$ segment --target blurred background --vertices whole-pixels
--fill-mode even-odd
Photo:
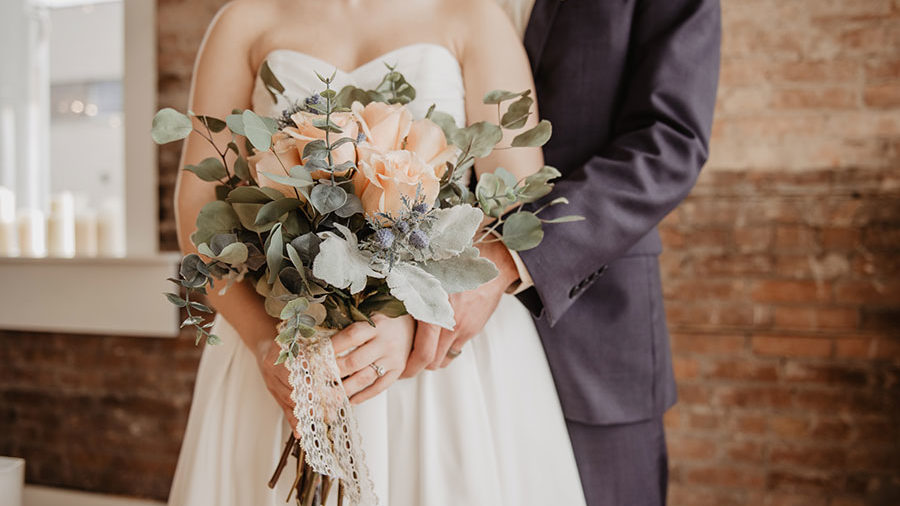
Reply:
[[[829,506],[900,505],[900,0],[723,0],[722,72],[710,160],[690,198],[662,222],[664,285],[680,401],[666,417],[671,464],[670,504],[680,506],[718,505]],[[0,455],[24,457],[29,485],[166,500],[189,410],[195,372],[201,351],[188,333],[174,338],[0,330]],[[193,61],[206,26],[223,2],[218,0],[156,0],[157,106],[185,109]],[[176,250],[172,200],[179,146],[158,150],[159,249]],[[69,85],[50,88],[55,103],[89,91]],[[67,110],[54,111],[53,121],[73,115],[71,99]],[[98,102],[98,107],[114,115],[115,100]],[[117,95],[111,88],[98,94],[109,99]],[[98,176],[113,185],[118,175]]]

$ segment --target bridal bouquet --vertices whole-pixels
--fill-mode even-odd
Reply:
[[[262,297],[268,314],[281,319],[275,339],[282,349],[277,361],[289,368],[299,440],[290,437],[270,486],[274,486],[290,452],[298,458],[298,474],[292,488],[300,505],[323,504],[336,482],[340,501],[346,496],[351,504],[376,504],[348,398],[343,390],[329,336],[355,322],[370,322],[374,312],[394,317],[408,313],[417,320],[451,328],[456,324],[448,294],[474,289],[497,276],[497,269],[474,248],[478,242],[501,241],[513,251],[535,247],[542,239],[543,219],[522,207],[548,194],[559,171],[547,166],[521,181],[502,168],[481,176],[472,193],[467,180],[475,159],[489,155],[508,130],[521,130],[532,112],[530,92],[491,91],[483,101],[497,106],[499,123],[479,122],[461,129],[448,114],[430,109],[424,119],[414,119],[405,104],[415,98],[415,89],[390,66],[381,84],[371,91],[349,86],[337,91],[331,88],[333,78],[320,77],[324,90],[310,97],[285,97],[284,87],[264,62],[260,75],[273,98],[282,97],[291,105],[279,118],[262,117],[250,110],[236,110],[224,119],[162,108],[153,119],[152,138],[159,144],[182,140],[194,131],[212,145],[218,155],[184,168],[215,186],[217,198],[201,208],[191,239],[199,253],[184,256],[176,283],[181,291],[165,295],[188,314],[181,327],[194,326],[198,342],[218,343],[212,323],[202,315],[213,311],[198,300],[215,282],[251,282]],[[542,146],[550,138],[551,124],[544,122],[515,136],[510,147]],[[232,140],[221,147],[212,134],[229,130]],[[558,198],[544,207],[566,202]],[[554,222],[581,219],[567,216]]]

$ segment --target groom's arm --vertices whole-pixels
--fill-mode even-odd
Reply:
[[[624,253],[661,221],[690,191],[708,155],[708,143],[717,88],[721,26],[719,0],[643,0],[636,6],[629,50],[629,71],[623,79],[624,99],[614,123],[612,141],[585,164],[560,180],[548,198],[566,197],[571,205],[551,207],[540,216],[545,219],[568,214],[583,214],[585,221],[545,227],[545,235],[540,247],[520,253],[535,286],[518,296],[534,313],[546,312],[552,326],[610,263]]]

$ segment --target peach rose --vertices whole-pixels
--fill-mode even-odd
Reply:
[[[325,131],[313,126],[313,121],[317,119],[324,119],[326,116],[301,111],[290,116],[295,125],[286,127],[283,131],[294,139],[299,156],[301,156],[306,145],[313,140],[325,140]],[[334,142],[341,138],[348,137],[355,141],[359,132],[355,116],[347,112],[331,114],[331,121],[341,128],[342,133],[329,135],[330,142]],[[345,143],[332,152],[333,163],[336,165],[349,161],[356,161],[354,146],[350,143]],[[316,179],[330,176],[323,171],[316,171],[311,175]]]
[[[360,160],[360,170],[354,178],[355,193],[360,197],[365,213],[370,216],[375,216],[378,212],[395,215],[404,210],[403,197],[412,205],[418,199],[432,206],[440,189],[440,175],[414,152],[399,150],[382,153],[369,147],[362,147],[361,150],[368,150],[366,158]]]
[[[263,173],[269,173],[281,175],[285,175],[285,169],[289,170],[293,166],[301,164],[300,156],[294,139],[281,132],[277,132],[273,137],[273,151],[258,151],[247,159],[252,178],[258,182],[259,186],[275,188],[288,197],[296,197],[294,188],[283,184],[277,183],[266,177]]]
[[[392,151],[402,149],[402,144],[410,130],[412,122],[412,116],[406,107],[400,104],[388,104],[380,102],[372,102],[365,106],[358,102],[354,102],[351,107],[352,112],[359,122],[366,142],[382,152]]]

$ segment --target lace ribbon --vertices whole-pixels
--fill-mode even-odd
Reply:
[[[300,352],[295,359],[286,361],[285,365],[289,371],[289,381],[292,388],[291,397],[295,404],[294,414],[299,423],[296,429],[306,456],[306,462],[317,472],[343,481],[347,498],[351,506],[378,506],[378,501],[365,459],[357,424],[349,400],[344,391],[330,338],[337,331],[329,329],[320,329],[314,339],[299,338]]]

